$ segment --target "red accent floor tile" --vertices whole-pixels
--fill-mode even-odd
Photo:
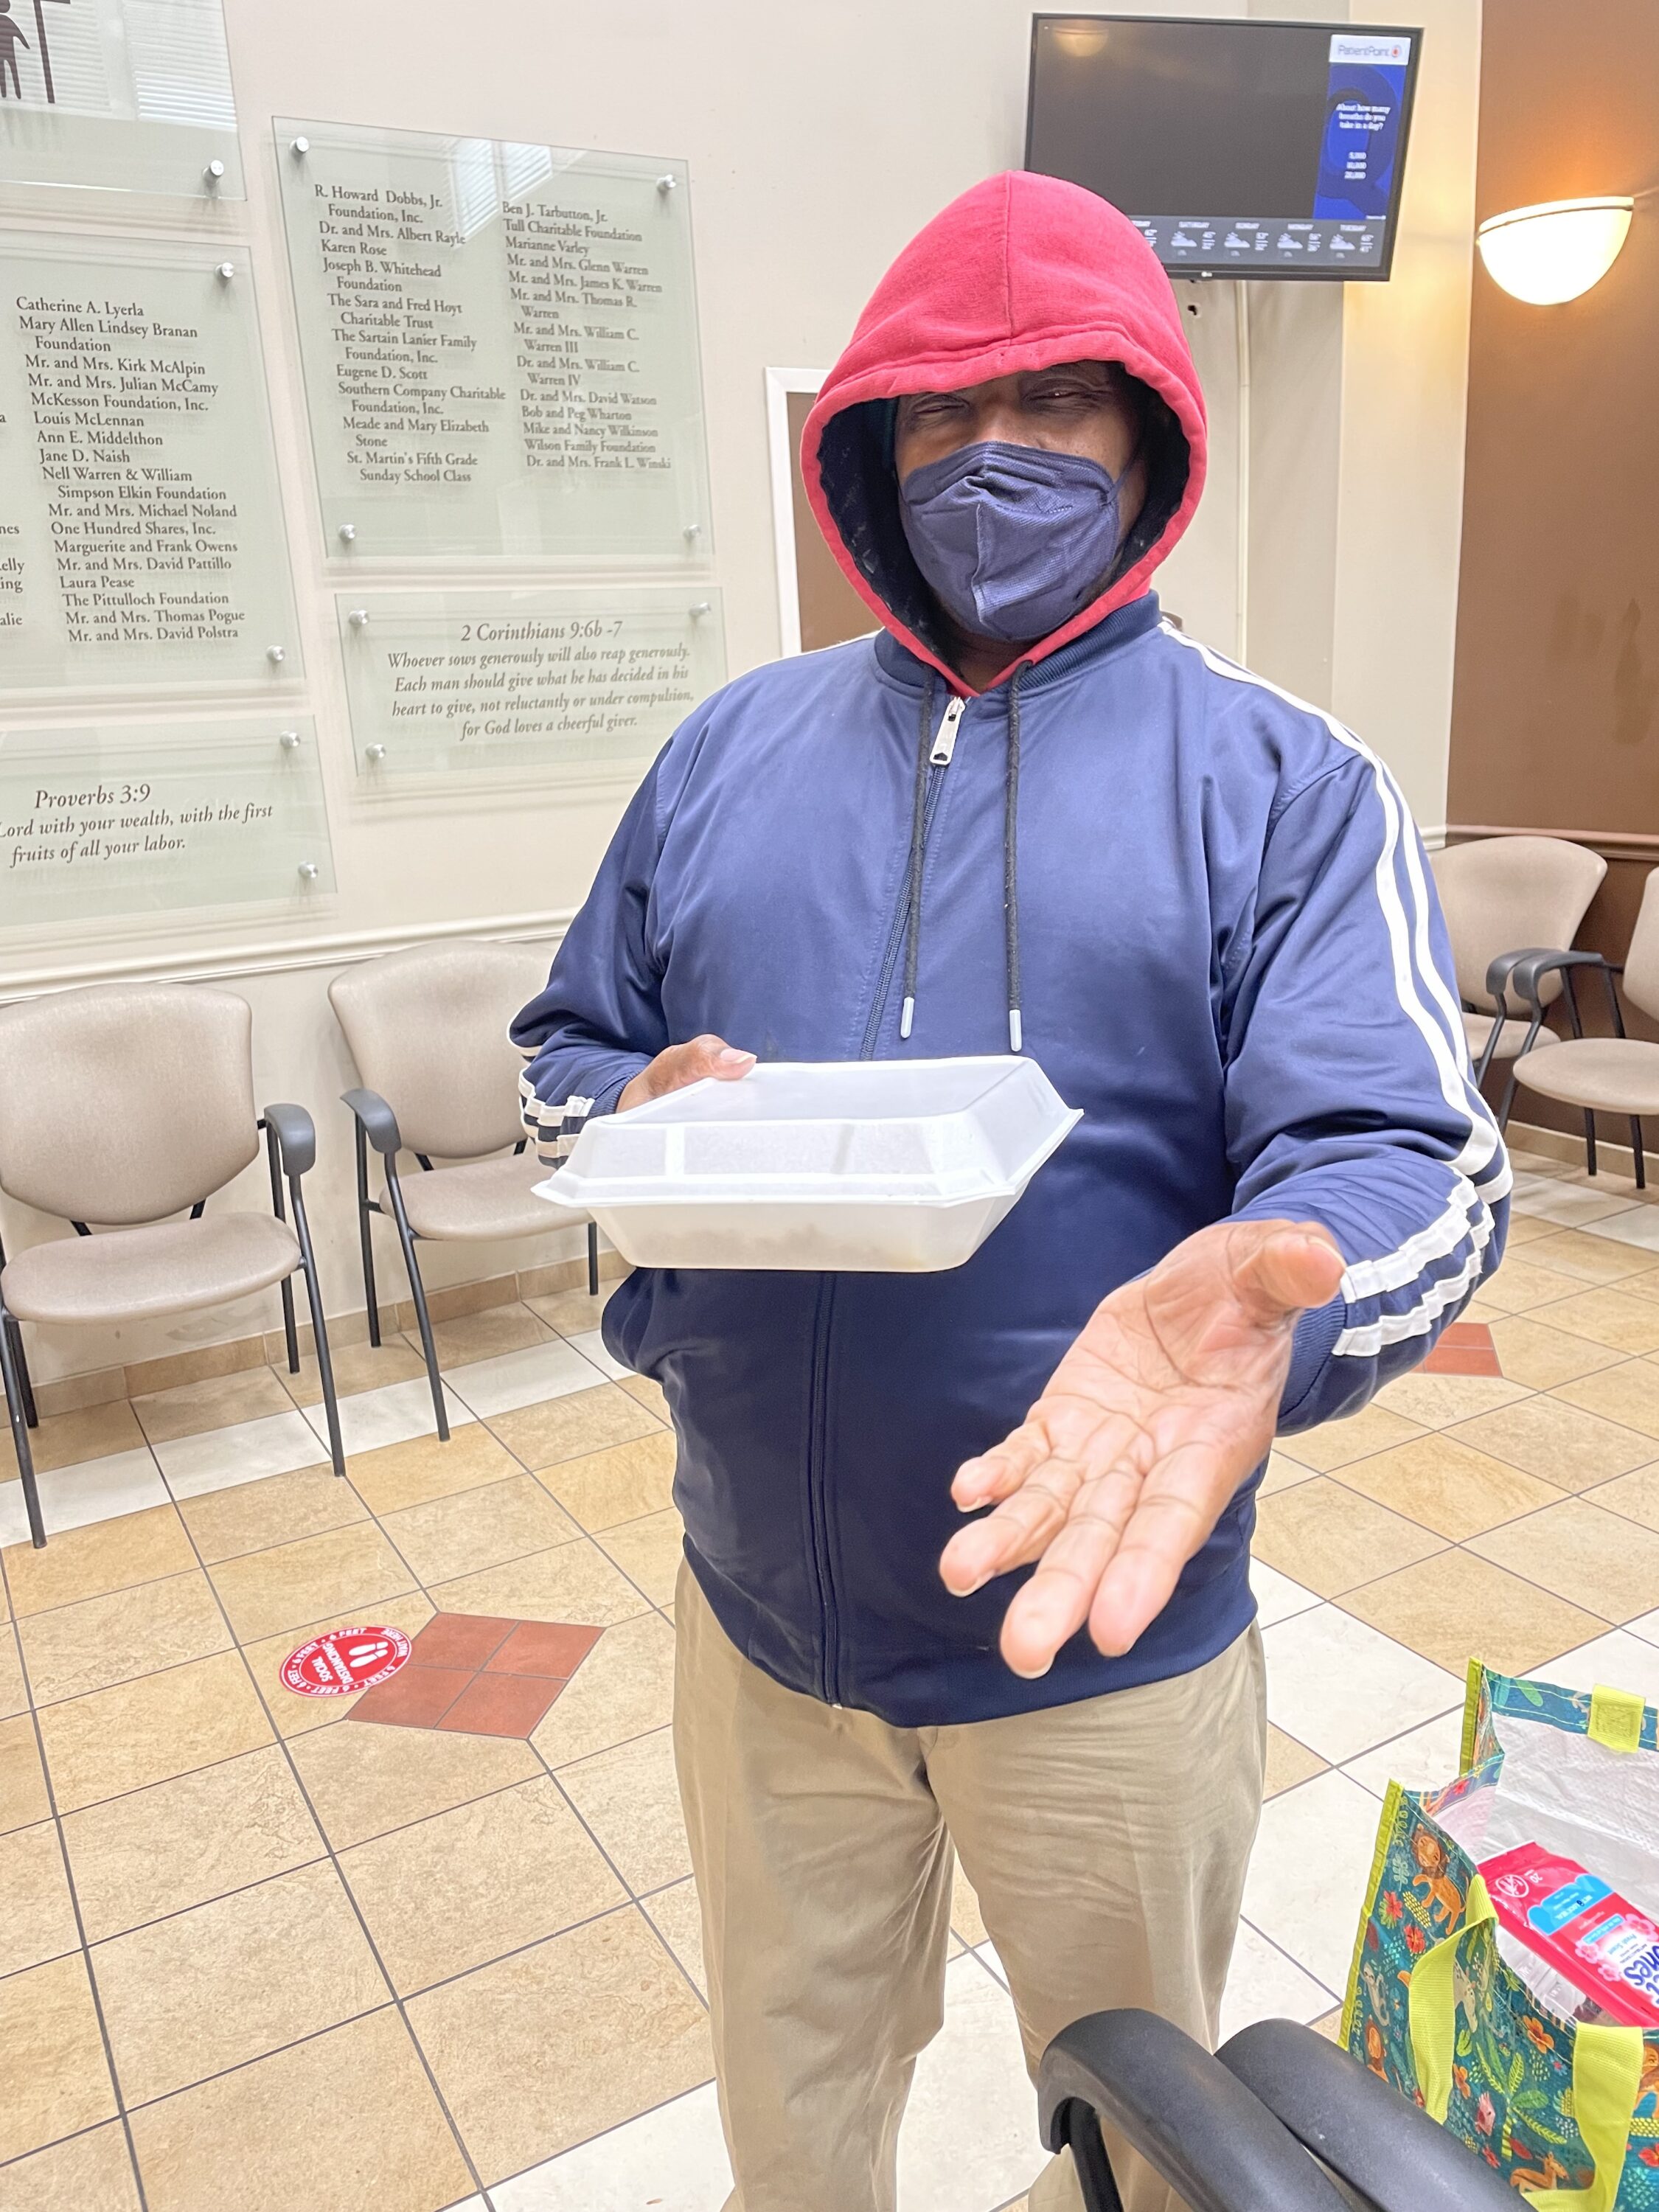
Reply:
[[[1422,1371],[1447,1376],[1502,1376],[1502,1369],[1495,1350],[1486,1347],[1437,1345],[1422,1364]]]
[[[520,1624],[486,1664],[485,1673],[567,1679],[573,1675],[603,1632],[600,1628],[576,1625],[531,1622]]]
[[[1447,1325],[1438,1340],[1438,1346],[1480,1347],[1491,1350],[1492,1343],[1489,1324],[1479,1322],[1457,1321]]]
[[[477,1677],[471,1669],[436,1668],[417,1664],[411,1661],[388,1680],[368,1689],[357,1698],[349,1716],[351,1719],[412,1727],[434,1728]]]
[[[436,1724],[442,1730],[475,1733],[498,1736],[526,1737],[538,1726],[566,1684],[542,1676],[482,1674],[477,1676]]]
[[[440,1612],[417,1634],[411,1644],[415,1662],[426,1666],[480,1668],[519,1625],[514,1619]]]

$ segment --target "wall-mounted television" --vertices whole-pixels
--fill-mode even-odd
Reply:
[[[1033,17],[1025,167],[1087,186],[1133,219],[1171,276],[1381,281],[1390,272],[1421,29],[1285,21],[1041,14]]]

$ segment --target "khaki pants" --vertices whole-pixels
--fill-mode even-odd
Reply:
[[[676,1756],[702,1914],[720,2107],[736,2183],[726,2212],[895,2212],[897,2130],[917,2056],[941,2027],[954,1844],[1007,1974],[1031,2071],[1052,2036],[1082,2014],[1120,2005],[1152,2008],[1212,2045],[1261,1802],[1265,1753],[1264,1668],[1255,1628],[1206,1666],[1181,1677],[1047,1711],[981,1723],[905,1730],[783,1688],[738,1653],[684,1566],[677,1601]],[[1174,2212],[1179,2202],[1143,2164],[1111,2145],[1127,2212]],[[1031,2212],[1073,2212],[1082,2202],[1068,2154],[1049,2163],[1031,2189]]]

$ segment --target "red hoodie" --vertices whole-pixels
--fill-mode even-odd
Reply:
[[[921,390],[959,389],[994,377],[1082,360],[1116,362],[1161,398],[1173,415],[1176,445],[1148,491],[1152,530],[1127,568],[1067,623],[1018,657],[1032,663],[1055,651],[1140,593],[1186,527],[1204,484],[1207,433],[1202,396],[1170,283],[1150,247],[1127,217],[1098,197],[1067,182],[1024,171],[988,178],[953,201],[908,244],[878,285],[848,346],[823,384],[804,430],[801,460],[807,496],[830,550],[854,588],[890,632],[961,690],[963,681],[945,659],[932,599],[902,541],[884,408],[869,405]]]

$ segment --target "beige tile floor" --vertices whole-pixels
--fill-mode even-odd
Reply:
[[[717,2212],[728,2183],[713,2093],[697,1914],[670,1758],[674,1449],[659,1393],[605,1360],[593,1302],[578,1294],[473,1313],[439,1328],[455,1434],[438,1445],[417,1356],[406,1340],[342,1352],[349,1479],[324,1465],[314,1374],[258,1370],[45,1420],[38,1439],[53,1540],[42,1553],[25,1544],[15,1482],[0,1492],[0,2212],[202,2212],[235,2202],[268,2212]],[[1469,1316],[1490,1322],[1504,1376],[1413,1376],[1354,1419],[1284,1443],[1265,1483],[1256,1550],[1273,1716],[1268,1803],[1252,1867],[1224,2024],[1282,2012],[1328,2026],[1343,1983],[1383,1788],[1452,1772],[1465,1661],[1659,1693],[1659,1214],[1626,1185],[1522,1158],[1512,1258]],[[438,1609],[585,1622],[605,1632],[529,1741],[359,1724],[280,1686],[281,1660],[320,1627],[371,1619],[416,1632]],[[958,1882],[945,2029],[922,2060],[902,2144],[902,2212],[983,2212],[1018,2205],[1040,2160],[1007,1994],[971,1891]]]

